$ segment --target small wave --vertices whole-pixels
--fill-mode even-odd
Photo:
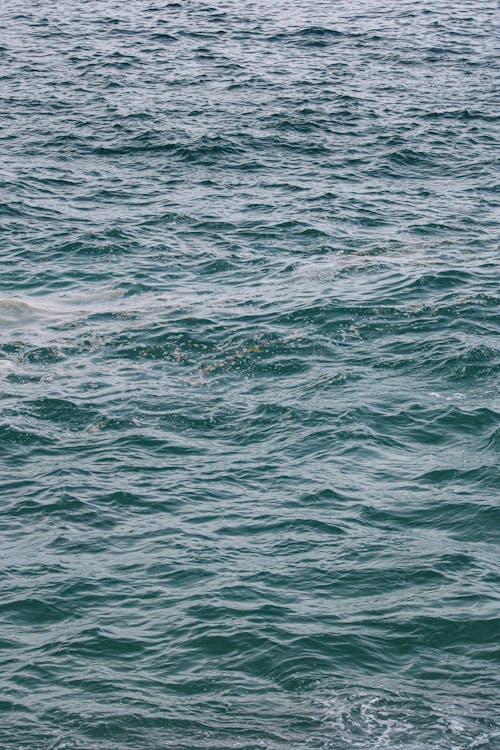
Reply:
[[[267,39],[272,42],[279,42],[290,43],[304,47],[325,47],[341,39],[356,36],[354,33],[343,31],[337,29],[319,26],[310,26],[298,30],[286,32],[279,32],[274,34]]]
[[[36,317],[41,311],[43,314],[43,310],[23,300],[14,298],[5,298],[0,300],[0,321],[4,321],[17,320],[23,318]]]
[[[5,327],[14,326],[18,324],[27,324],[48,317],[60,314],[60,311],[53,308],[35,304],[19,298],[0,298],[0,327],[5,326]]]

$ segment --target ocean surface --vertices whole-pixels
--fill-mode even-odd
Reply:
[[[253,0],[156,2],[152,0],[25,0],[0,7],[0,750],[498,750],[500,746],[500,432],[499,67],[498,4],[489,0]]]

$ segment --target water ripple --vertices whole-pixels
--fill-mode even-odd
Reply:
[[[0,279],[0,524],[2,532],[0,746],[14,750],[265,749],[493,750],[500,746],[498,545],[500,308],[498,236],[497,48],[495,2],[347,2],[151,2],[42,2],[0,8],[3,35],[0,47],[2,273]]]

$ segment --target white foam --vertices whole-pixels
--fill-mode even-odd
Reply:
[[[0,325],[9,325],[16,324],[20,322],[27,322],[38,319],[43,316],[54,314],[58,311],[43,306],[34,304],[26,300],[15,298],[0,298]]]

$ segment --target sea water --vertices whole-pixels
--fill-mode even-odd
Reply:
[[[0,6],[0,394],[0,750],[290,750],[492,750],[500,748],[499,619],[499,484],[500,255],[498,243],[498,7],[492,0],[296,0],[185,0],[170,3],[153,0],[25,0]]]

